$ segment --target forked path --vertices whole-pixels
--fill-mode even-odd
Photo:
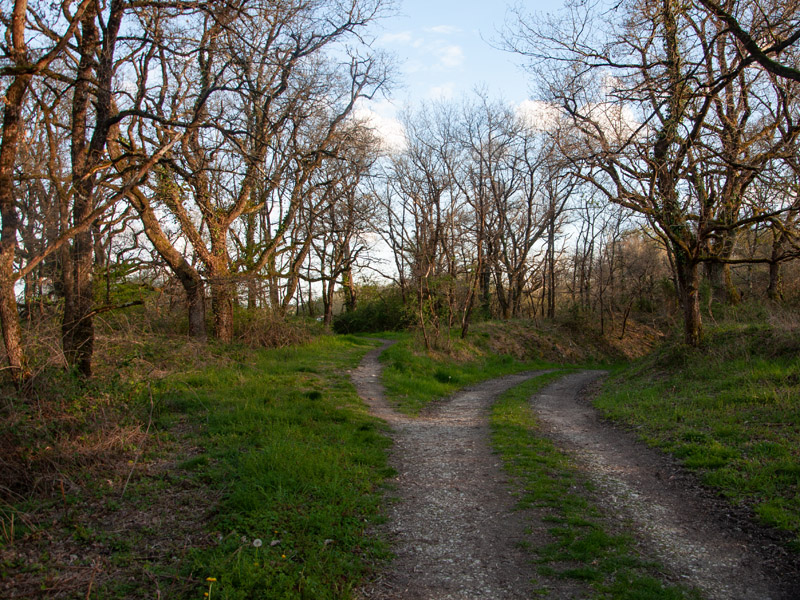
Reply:
[[[388,508],[389,532],[395,557],[387,571],[359,591],[360,597],[373,599],[496,600],[531,598],[531,559],[519,545],[525,538],[526,524],[522,515],[514,510],[514,502],[499,458],[491,453],[487,412],[493,398],[536,374],[531,372],[497,379],[472,387],[435,406],[418,418],[406,417],[394,411],[385,400],[379,380],[380,367],[378,361],[382,348],[369,352],[352,377],[361,397],[371,406],[373,414],[387,421],[391,427],[393,440],[392,465],[397,471],[395,501]]]
[[[541,372],[531,372],[496,379],[465,389],[444,402],[437,403],[416,419],[396,413],[383,396],[378,357],[388,343],[370,352],[351,376],[361,397],[369,404],[372,413],[390,424],[394,446],[390,461],[397,472],[395,498],[388,508],[388,530],[395,557],[386,571],[357,591],[358,598],[386,600],[501,600],[533,597],[535,575],[530,554],[521,549],[521,542],[541,542],[535,538],[546,533],[548,525],[514,509],[515,500],[499,459],[491,452],[488,412],[494,397]],[[774,541],[735,515],[665,456],[643,447],[628,434],[601,420],[585,398],[584,389],[599,379],[603,373],[588,371],[565,377],[532,398],[532,405],[553,440],[574,455],[587,477],[596,483],[598,499],[606,513],[634,535],[646,556],[656,555],[669,572],[669,578],[700,589],[705,597],[715,600],[779,600],[800,598],[796,566]],[[537,581],[536,588],[548,587],[551,598],[586,598],[586,589],[563,580]]]

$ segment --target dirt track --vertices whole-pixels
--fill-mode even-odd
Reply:
[[[398,471],[386,528],[395,556],[388,569],[358,591],[357,596],[366,599],[492,600],[530,598],[534,588],[547,587],[551,598],[589,598],[586,588],[565,580],[545,581],[535,574],[530,555],[520,548],[520,541],[532,542],[549,527],[533,513],[518,512],[499,458],[491,453],[488,411],[495,396],[539,373],[533,372],[492,380],[472,387],[432,406],[417,419],[394,412],[383,397],[378,356],[385,346],[370,352],[353,375],[353,382],[373,413],[389,423],[394,444],[390,463]],[[670,578],[700,589],[705,597],[715,600],[780,600],[800,597],[796,565],[763,531],[732,515],[726,504],[698,486],[694,479],[661,454],[643,447],[626,433],[601,420],[585,398],[585,389],[604,375],[596,370],[566,376],[534,397],[531,403],[552,439],[573,454],[586,476],[597,484],[599,501],[608,515],[629,523],[644,555],[654,556],[672,573]]]

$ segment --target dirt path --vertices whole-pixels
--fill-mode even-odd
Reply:
[[[499,458],[492,454],[489,442],[488,410],[494,397],[537,374],[533,372],[496,379],[464,390],[446,401],[434,405],[419,418],[410,418],[394,412],[385,400],[378,379],[380,368],[377,360],[380,349],[370,352],[352,376],[357,388],[375,414],[390,423],[394,443],[391,462],[397,473],[395,494],[397,498],[388,509],[389,524],[388,529],[395,557],[386,573],[360,590],[360,597],[373,599],[494,600],[530,598],[532,570],[529,555],[518,546],[525,538],[526,524],[522,514],[514,511],[514,502]]]
[[[707,598],[714,600],[770,600],[800,598],[800,583],[797,561],[792,559],[773,537],[723,500],[698,484],[696,478],[663,454],[645,447],[628,433],[603,421],[591,406],[584,391],[602,376],[603,372],[587,371],[568,376],[549,386],[532,399],[532,405],[552,439],[573,454],[589,478],[596,483],[607,512],[629,520],[647,553],[653,555],[688,584],[699,588]]]
[[[499,458],[490,452],[488,410],[496,396],[541,372],[531,372],[481,383],[432,406],[418,419],[395,413],[383,395],[378,357],[389,342],[369,353],[352,376],[361,397],[369,404],[371,412],[390,424],[394,446],[390,461],[397,472],[395,498],[388,509],[388,532],[395,556],[387,570],[356,593],[363,599],[496,600],[532,597],[534,573],[530,556],[518,543],[545,533],[549,525],[530,521],[529,515],[514,509],[514,501]],[[692,477],[661,454],[643,447],[629,435],[601,420],[585,398],[585,389],[602,378],[603,372],[589,371],[565,377],[535,396],[531,403],[552,439],[573,454],[589,478],[597,484],[598,496],[607,513],[631,526],[645,556],[657,556],[677,580],[700,589],[711,600],[786,600],[800,597],[796,564],[761,530],[732,514],[727,505],[699,486]],[[548,587],[551,598],[586,598],[586,589],[564,580],[536,581],[537,588]]]

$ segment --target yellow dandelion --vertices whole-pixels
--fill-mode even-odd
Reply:
[[[208,582],[215,582],[218,580],[214,577],[207,577],[206,580]]]
[[[285,560],[286,556],[285,554],[284,554],[282,554],[282,558],[284,558]]]

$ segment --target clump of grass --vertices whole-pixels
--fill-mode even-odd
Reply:
[[[524,383],[501,396],[494,404],[491,415],[493,445],[520,489],[519,507],[534,509],[553,526],[549,529],[550,541],[530,546],[542,575],[581,582],[603,598],[623,600],[643,599],[654,600],[673,600],[698,597],[695,592],[666,584],[660,579],[658,566],[642,559],[637,553],[630,536],[609,532],[606,519],[593,502],[590,487],[580,476],[570,458],[539,433],[539,425],[529,404],[529,397],[562,375],[563,371],[544,375]]]
[[[784,330],[776,330],[764,321],[729,319],[708,330],[702,349],[689,349],[677,344],[669,344],[657,353],[607,381],[595,404],[605,415],[633,427],[645,441],[680,458],[686,467],[697,470],[704,482],[720,490],[734,502],[750,506],[764,523],[792,533],[796,550],[800,551],[800,428],[800,359],[796,350],[800,345],[800,335]]]

